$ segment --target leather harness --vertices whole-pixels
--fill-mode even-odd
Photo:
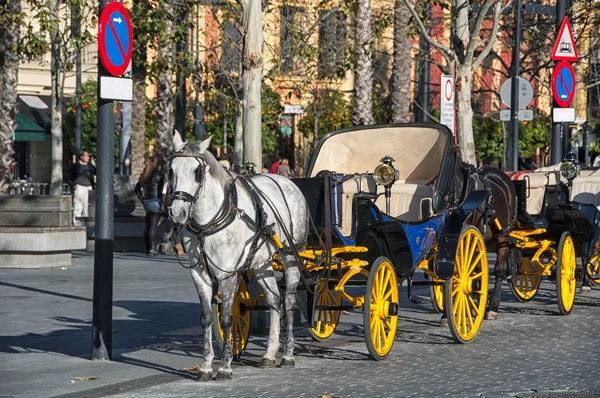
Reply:
[[[240,271],[248,269],[260,247],[267,241],[260,239],[264,236],[272,240],[274,233],[273,224],[267,224],[267,214],[264,209],[263,202],[260,197],[259,189],[254,182],[243,176],[237,175],[233,176],[227,171],[230,177],[229,182],[225,189],[225,197],[218,211],[208,223],[201,225],[190,216],[185,227],[192,233],[198,237],[200,250],[205,264],[208,259],[204,246],[204,238],[217,233],[229,226],[238,217],[245,221],[255,232],[248,255]],[[250,196],[255,210],[256,218],[254,221],[243,209],[238,208],[237,180]],[[181,191],[173,192],[173,199],[177,199],[194,204],[198,198],[200,189],[203,184],[204,176],[198,182],[198,188],[194,195]],[[201,168],[200,173],[204,174],[204,167],[199,160],[204,158],[203,154],[189,152],[182,150],[174,153],[172,157],[192,157],[197,160]]]

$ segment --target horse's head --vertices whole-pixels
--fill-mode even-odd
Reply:
[[[179,134],[174,133],[174,152],[169,171],[169,182],[171,185],[173,201],[170,210],[170,215],[175,225],[181,225],[186,223],[189,218],[192,204],[197,200],[205,178],[210,166],[205,162],[204,155],[210,143],[212,136],[203,141],[199,141],[188,143],[182,141]]]

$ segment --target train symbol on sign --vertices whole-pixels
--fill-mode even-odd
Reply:
[[[559,52],[571,53],[572,51],[572,45],[570,42],[562,41],[561,40],[559,48]]]

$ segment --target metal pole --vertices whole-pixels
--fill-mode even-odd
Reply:
[[[75,57],[76,94],[75,134],[75,151],[76,157],[75,162],[78,162],[80,156],[81,150],[82,126],[82,105],[81,96],[82,92],[81,63],[81,49],[77,46]],[[72,18],[72,31],[74,39],[77,40],[80,38],[81,30],[81,8],[79,3],[75,2],[73,5]]]
[[[421,59],[420,64],[418,94],[418,106],[416,108],[417,115],[416,122],[427,122],[429,118],[430,92],[430,64],[429,60],[430,52],[430,44],[421,36],[419,43]],[[431,3],[425,3],[425,11],[428,35],[430,32],[430,25],[429,21],[431,20]]]
[[[551,151],[550,162],[552,164],[556,164],[562,161],[563,157],[562,149],[561,128],[561,123],[556,123],[552,122],[552,128],[551,143],[550,147]],[[561,24],[565,16],[566,12],[566,0],[557,0],[556,5],[556,19],[555,23],[556,29],[556,34],[558,35]],[[553,102],[553,108],[558,106],[554,100]]]
[[[98,128],[97,147],[97,181],[94,266],[93,291],[92,338],[92,360],[110,360],[112,356],[112,315],[113,293],[113,244],[114,234],[113,230],[114,202],[113,196],[114,190],[113,182],[114,174],[114,134],[113,101],[100,100],[100,83],[97,92],[98,104],[97,124]],[[98,81],[107,74],[100,60],[98,60]],[[107,4],[109,0],[99,0],[99,14]]]
[[[505,169],[514,170],[518,170],[518,156],[519,152],[518,148],[519,130],[519,86],[520,64],[521,27],[521,0],[515,0],[514,16],[515,20],[514,45],[512,56],[512,66],[513,72],[511,84],[511,109],[510,134],[508,143],[509,153],[508,159],[510,162]]]

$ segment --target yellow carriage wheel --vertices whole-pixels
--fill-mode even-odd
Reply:
[[[399,296],[397,279],[395,271],[389,259],[380,256],[372,265],[369,275],[364,300],[364,319],[365,337],[367,348],[373,359],[378,360],[384,359],[389,353],[393,345],[396,332],[399,301]]]
[[[471,341],[476,337],[483,320],[487,302],[488,286],[488,264],[485,244],[482,236],[478,229],[472,226],[465,226],[462,231],[456,253],[454,275],[445,283],[445,306],[450,330],[455,340],[461,343],[466,343]]]
[[[576,288],[576,255],[573,240],[569,232],[564,232],[561,237],[558,250],[558,256],[556,264],[556,284],[557,298],[559,310],[562,315],[568,315],[572,310],[575,298]]]
[[[589,259],[586,265],[586,272],[588,276],[590,281],[596,285],[600,285],[600,255],[595,255]]]
[[[340,292],[330,289],[326,278],[322,278],[319,282],[312,305],[313,305],[312,318],[312,327],[308,329],[312,337],[318,341],[322,341],[330,337],[334,332],[337,326],[341,312],[341,310],[336,310],[332,308],[318,308],[321,307],[331,307],[340,306],[342,301],[342,296]]]
[[[534,263],[528,258],[523,258],[520,264],[518,264],[518,268],[516,273],[510,281],[509,286],[515,298],[521,302],[527,302],[533,299],[537,293],[540,285],[544,269],[538,263]]]
[[[238,284],[232,308],[232,327],[231,331],[232,351],[233,358],[238,360],[245,349],[247,345],[250,331],[250,315],[251,311],[246,309],[242,301],[250,299],[250,294],[246,283],[243,277],[238,276]],[[223,331],[220,324],[221,304],[221,293],[216,294],[216,302],[213,307],[213,330],[217,344],[222,354],[224,341]]]

